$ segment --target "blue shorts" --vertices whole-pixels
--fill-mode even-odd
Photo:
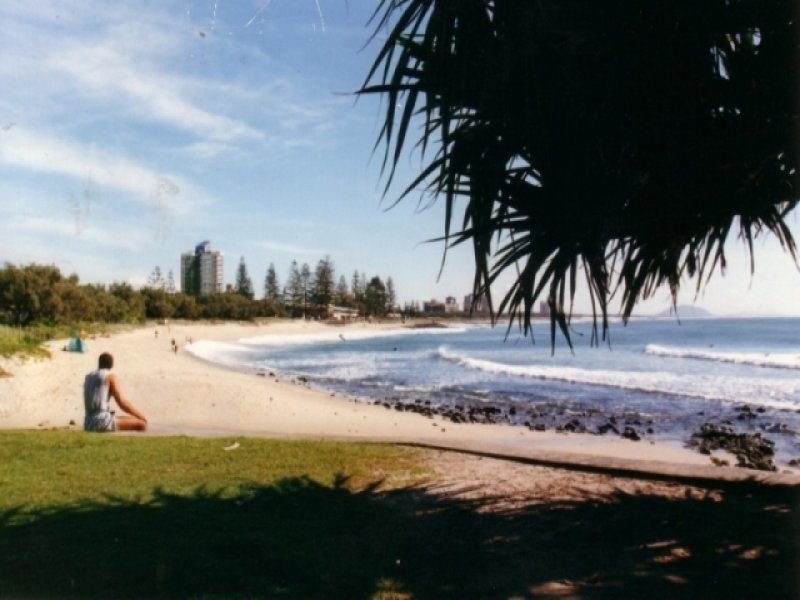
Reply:
[[[116,421],[113,413],[103,411],[105,412],[99,412],[92,415],[86,415],[84,422],[84,431],[101,432],[112,432],[116,431]]]

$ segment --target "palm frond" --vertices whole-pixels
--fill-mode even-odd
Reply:
[[[785,218],[798,202],[798,91],[797,64],[800,12],[795,0],[777,0],[768,6],[754,0],[717,0],[700,5],[691,2],[657,3],[627,0],[604,4],[586,0],[381,0],[372,20],[377,30],[389,32],[358,93],[382,95],[386,100],[386,116],[375,147],[385,146],[383,167],[388,189],[414,129],[420,131],[413,147],[427,161],[397,201],[418,188],[445,203],[443,262],[451,246],[471,242],[475,260],[474,293],[488,295],[501,274],[512,270],[516,278],[492,314],[505,313],[529,335],[537,299],[550,306],[551,344],[559,330],[571,345],[569,325],[578,287],[586,285],[594,321],[592,344],[606,338],[610,303],[618,294],[623,318],[628,320],[637,304],[666,285],[675,303],[682,283],[695,279],[697,292],[726,266],[725,245],[735,230],[755,265],[754,246],[757,237],[772,234],[796,262],[796,245]]]

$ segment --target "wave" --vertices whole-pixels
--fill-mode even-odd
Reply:
[[[649,355],[710,361],[750,365],[753,366],[792,369],[800,369],[800,353],[782,353],[766,352],[760,353],[752,352],[748,353],[724,352],[692,348],[672,347],[653,344],[648,344],[645,349],[645,353]]]
[[[186,351],[196,357],[207,361],[226,366],[240,368],[247,362],[246,354],[253,354],[253,349],[245,347],[240,344],[227,342],[207,341],[199,340],[201,341],[195,341],[185,346]]]
[[[472,327],[468,326],[460,326],[458,327],[434,328],[415,328],[375,329],[353,329],[343,328],[339,330],[329,331],[311,334],[277,334],[240,339],[239,343],[251,346],[263,346],[274,347],[331,342],[336,342],[398,337],[425,335],[442,335],[467,332]]]
[[[662,371],[631,371],[600,369],[586,369],[573,367],[542,365],[517,365],[501,363],[455,353],[442,346],[437,353],[441,359],[458,364],[468,369],[480,370],[488,373],[582,385],[593,385],[648,393],[661,394],[724,402],[745,403],[794,410],[800,408],[800,381],[789,379],[774,379],[719,376],[712,374],[687,374]]]

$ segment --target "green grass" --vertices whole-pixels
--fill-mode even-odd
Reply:
[[[26,327],[11,327],[4,325],[0,325],[0,356],[12,356],[17,355],[35,357],[50,357],[49,351],[42,347],[45,342],[57,339],[65,339],[74,337],[82,332],[87,336],[100,335],[126,330],[136,326],[121,324],[84,323],[76,323],[67,325],[33,325]]]
[[[316,597],[320,590],[340,578],[331,563],[338,563],[341,551],[358,554],[354,548],[342,548],[360,518],[375,519],[374,508],[368,498],[379,492],[417,484],[429,478],[430,470],[420,465],[421,451],[374,444],[348,444],[331,442],[171,437],[145,437],[50,431],[46,432],[0,432],[0,595],[123,596],[181,595],[188,588],[200,596],[215,595],[232,584],[247,596]],[[319,553],[310,566],[323,578],[310,584],[288,564]],[[265,555],[273,555],[269,563],[281,565],[274,582],[265,589],[263,568],[255,568]],[[394,598],[396,586],[384,579],[375,588],[375,598]],[[45,564],[47,578],[30,577]],[[166,585],[158,569],[171,571]],[[366,502],[353,505],[350,499],[362,497]],[[360,582],[353,591],[363,592]],[[237,441],[238,448],[225,450]]]
[[[745,598],[798,598],[800,496],[796,490],[742,488],[726,490],[722,500],[617,494],[600,503],[590,490],[584,500],[561,500],[506,512],[485,511],[481,500],[466,500],[440,492],[427,469],[431,455],[421,450],[382,445],[303,441],[103,435],[61,431],[0,432],[0,598],[263,598],[408,600],[412,598],[498,598],[548,596],[545,587],[560,596],[588,598],[647,597]],[[240,445],[236,450],[223,450],[236,440]]]
[[[235,439],[172,437],[108,436],[78,432],[45,432],[8,432],[0,435],[0,510],[16,509],[17,513],[10,524],[50,511],[92,504],[100,505],[119,502],[150,503],[163,494],[191,497],[202,487],[224,499],[247,496],[256,488],[273,485],[288,478],[302,477],[316,485],[332,488],[346,484],[347,489],[359,489],[380,479],[385,488],[421,482],[429,472],[417,464],[418,451],[394,448],[385,445],[349,444],[320,441],[305,442],[242,438],[237,449],[225,450]]]
[[[5,356],[7,357],[15,355],[30,356],[49,356],[49,353],[42,347],[42,343],[50,339],[49,334],[44,336],[39,333],[28,329],[16,328],[0,325],[0,356]]]

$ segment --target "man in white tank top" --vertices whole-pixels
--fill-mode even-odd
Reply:
[[[113,356],[108,353],[102,353],[98,361],[98,369],[86,375],[84,383],[84,399],[85,411],[84,430],[103,432],[120,430],[139,431],[145,431],[147,427],[147,418],[123,397],[119,389],[115,375],[110,372],[113,366]],[[113,396],[118,405],[128,415],[116,416],[110,408],[110,400]]]

